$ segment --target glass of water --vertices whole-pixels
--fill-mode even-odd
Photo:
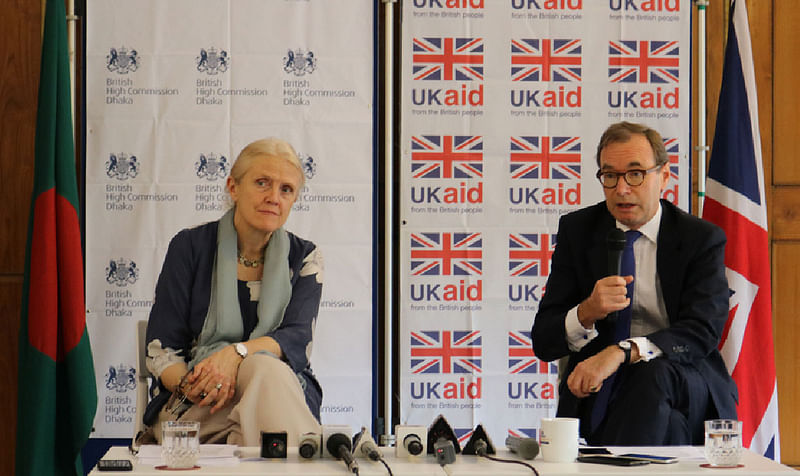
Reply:
[[[196,421],[166,421],[162,423],[162,444],[161,455],[166,467],[172,469],[181,469],[192,468],[196,466],[199,450],[199,431],[200,423]]]
[[[740,460],[742,448],[741,433],[741,421],[726,419],[705,420],[705,443],[704,450],[706,459],[711,466],[718,467],[734,467],[738,465]]]

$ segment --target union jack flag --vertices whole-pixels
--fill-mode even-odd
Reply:
[[[511,136],[510,141],[510,173],[512,179],[547,179],[572,180],[581,178],[581,141],[579,136]]]
[[[450,136],[425,135],[412,137],[411,169],[413,178],[483,178],[483,141],[482,136]]]
[[[509,373],[514,374],[547,374],[558,375],[558,367],[556,363],[548,363],[536,358],[532,348],[531,331],[509,331],[508,342],[508,363]]]
[[[484,49],[483,38],[440,38],[427,37],[413,39],[412,72],[414,80],[448,80],[471,81],[484,79],[483,54]]]
[[[679,41],[609,41],[608,73],[611,83],[677,83],[679,79]]]
[[[555,248],[557,235],[553,234],[541,234],[513,233],[509,235],[509,276],[537,276],[544,277],[549,275],[549,270],[551,258]]]
[[[413,374],[432,373],[480,373],[482,369],[482,339],[479,331],[470,330],[464,331],[426,331],[410,332],[410,342],[411,370]]]
[[[770,257],[769,217],[766,199],[767,184],[764,173],[758,114],[757,94],[746,2],[736,0],[731,7],[715,133],[706,182],[708,192],[701,208],[703,218],[722,227],[728,239],[725,249],[726,275],[730,289],[728,321],[724,328],[720,350],[727,368],[740,390],[737,408],[738,417],[742,422],[742,446],[780,462],[779,410],[773,332]]]
[[[482,275],[482,238],[480,233],[457,233],[445,232],[441,233],[411,233],[411,275]]]
[[[521,438],[529,438],[538,439],[538,428],[508,428],[508,436],[511,436]]]
[[[520,39],[511,41],[511,73],[512,81],[538,81],[576,82],[581,81],[582,73],[582,52],[581,39]]]

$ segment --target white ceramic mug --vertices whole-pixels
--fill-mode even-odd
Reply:
[[[555,418],[544,418],[541,420],[540,441],[540,446],[543,459],[547,462],[574,462],[578,455],[579,420],[576,418],[565,418],[557,417]]]

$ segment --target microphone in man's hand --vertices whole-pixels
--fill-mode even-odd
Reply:
[[[626,243],[625,233],[620,229],[615,227],[608,232],[606,239],[608,254],[608,276],[616,276],[621,275],[622,256]],[[616,311],[609,314],[607,318],[612,323],[617,317],[617,313]]]
[[[606,241],[608,253],[608,276],[620,275],[621,271],[622,254],[626,243],[625,233],[620,228],[612,228],[607,235]]]
[[[537,442],[534,438],[524,438],[513,436],[508,436],[506,439],[505,444],[510,451],[519,455],[522,459],[531,460],[537,456],[539,452],[539,446]]]
[[[351,452],[352,444],[350,438],[342,433],[334,433],[328,437],[326,444],[326,448],[329,454],[344,461],[350,471],[356,474],[358,466]]]

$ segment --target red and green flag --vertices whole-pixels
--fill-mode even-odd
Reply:
[[[79,205],[71,114],[70,82],[64,0],[47,0],[44,27],[35,144],[35,171],[28,230],[19,345],[18,411],[15,467],[17,475],[83,475],[80,453],[90,434],[97,405],[94,369],[84,310],[84,285],[79,218]]]

